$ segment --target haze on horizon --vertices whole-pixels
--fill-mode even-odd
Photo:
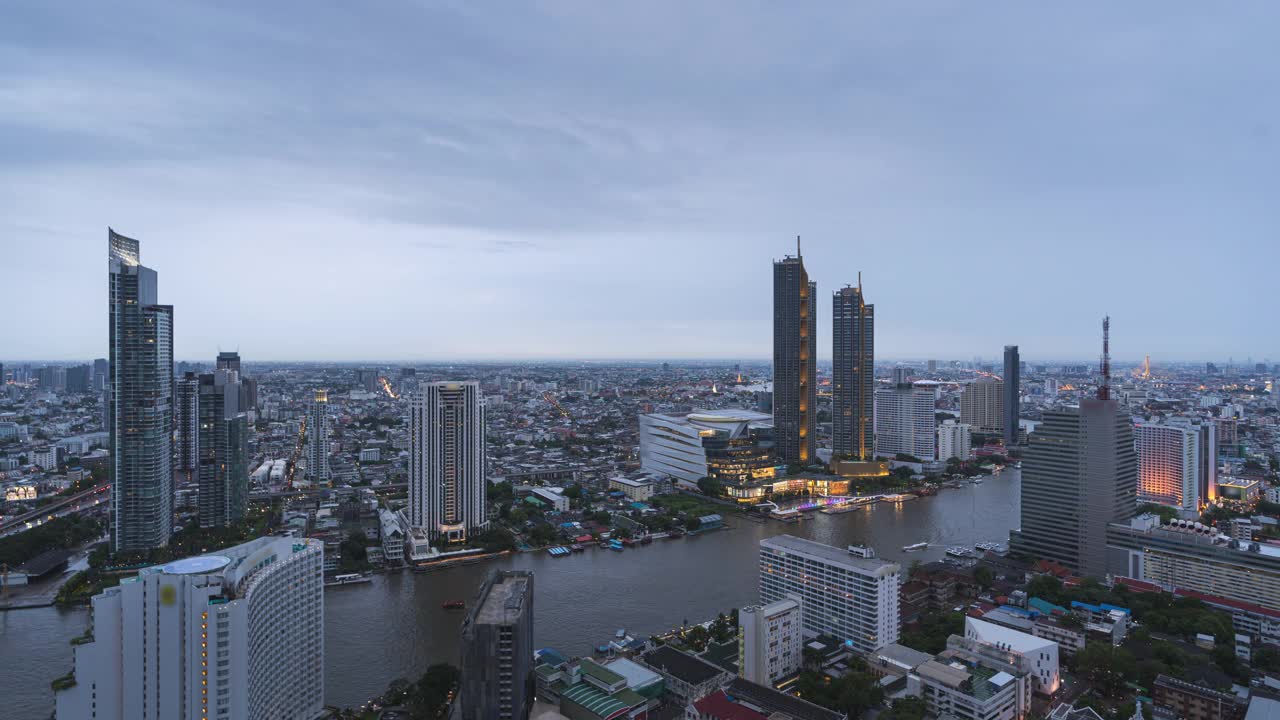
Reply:
[[[159,271],[161,301],[175,306],[175,358],[212,358],[219,349],[238,348],[246,360],[442,360],[518,358],[767,358],[771,340],[771,260],[794,252],[797,233],[818,292],[820,357],[830,357],[830,293],[862,274],[868,299],[876,305],[878,358],[998,358],[1004,343],[1019,344],[1027,361],[1097,357],[1101,316],[1112,315],[1114,355],[1120,359],[1280,361],[1280,337],[1275,332],[1279,171],[1275,47],[1280,6],[1086,2],[1063,5],[939,2],[925,6],[675,2],[379,5],[21,2],[8,6],[0,32],[0,272],[10,305],[0,322],[0,357],[76,361],[106,355],[106,227],[141,240],[143,263]]]

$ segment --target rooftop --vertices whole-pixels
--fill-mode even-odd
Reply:
[[[675,649],[669,646],[663,645],[643,655],[641,659],[649,666],[690,684],[702,684],[724,673],[724,670],[701,659]]]
[[[895,563],[880,559],[860,557],[850,554],[847,550],[789,535],[779,535],[761,540],[760,544],[762,548],[766,547],[782,552],[804,554],[835,564],[865,572],[878,573],[889,567],[896,571],[898,567]]]
[[[168,563],[161,568],[163,573],[173,575],[183,575],[206,574],[217,572],[231,563],[231,558],[221,555],[206,555],[181,559]]]
[[[476,616],[475,621],[482,624],[501,624],[512,621],[521,612],[525,596],[530,590],[529,576],[503,573],[489,587]]]
[[[770,716],[781,713],[795,720],[842,720],[845,716],[838,712],[824,708],[784,692],[736,677],[724,690],[728,697],[738,702],[749,704],[763,713]]]

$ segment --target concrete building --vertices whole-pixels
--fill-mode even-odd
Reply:
[[[891,459],[900,454],[907,454],[928,462],[936,457],[936,426],[935,406],[936,390],[931,386],[922,386],[911,383],[905,368],[896,368],[894,372],[894,382],[892,387],[878,389],[875,394],[875,454]]]
[[[648,414],[639,417],[639,437],[641,466],[645,471],[664,475],[692,484],[705,476],[719,481],[733,497],[761,495],[757,491],[777,477],[779,460],[774,452],[774,429],[772,418],[766,414],[748,410],[726,409],[694,412],[682,415]]]
[[[609,479],[609,491],[622,491],[628,499],[637,502],[645,502],[653,496],[653,481],[620,477],[615,477]]]
[[[800,598],[804,630],[809,635],[829,634],[842,640],[856,652],[868,653],[883,645],[897,641],[900,632],[899,599],[900,572],[897,564],[873,558],[863,558],[831,546],[787,535],[763,539],[760,544],[760,581],[761,603],[768,604],[795,597]]]
[[[399,519],[393,511],[384,508],[379,511],[380,538],[384,557],[390,565],[401,565],[405,559],[404,546],[406,534]]]
[[[109,356],[110,380],[108,384],[107,421],[110,440],[111,476],[111,545],[114,552],[147,550],[167,545],[172,529],[173,499],[172,453],[173,401],[173,307],[158,304],[158,274],[140,263],[139,241],[118,234],[109,228]]]
[[[957,458],[963,461],[968,460],[971,454],[971,427],[963,423],[957,423],[953,420],[947,420],[938,426],[937,459],[945,461],[951,458]]]
[[[865,303],[860,281],[858,287],[846,287],[833,293],[832,441],[834,454],[858,460],[871,460],[874,449],[874,411],[875,403],[874,354],[874,305]]]
[[[59,464],[59,451],[57,445],[49,445],[33,449],[28,453],[29,457],[30,463],[46,471],[57,471]]]
[[[1002,420],[1002,435],[1007,446],[1019,443],[1019,414],[1021,401],[1020,386],[1021,365],[1018,346],[1014,345],[1004,346],[1003,391],[1001,414]]]
[[[969,425],[978,433],[1003,435],[1004,409],[1004,384],[1000,379],[991,377],[981,377],[965,387],[961,394],[961,422]]]
[[[752,682],[772,686],[781,680],[799,672],[802,666],[803,619],[800,597],[794,596],[762,606],[748,606],[740,609],[738,640],[739,675]]]
[[[1178,425],[1155,421],[1138,423],[1134,428],[1134,434],[1138,465],[1137,497],[1139,502],[1148,502],[1177,508],[1184,518],[1199,517],[1201,506],[1207,501],[1201,494],[1201,479],[1199,475],[1202,469],[1199,427],[1188,424]]]
[[[198,403],[199,387],[199,376],[193,372],[187,372],[175,382],[175,426],[174,441],[175,447],[174,470],[180,472],[190,481],[199,465],[198,447],[199,425]]]
[[[202,528],[226,527],[243,518],[248,507],[249,485],[248,469],[249,457],[248,441],[249,423],[247,414],[240,411],[240,387],[236,370],[219,369],[199,376],[197,410],[199,422],[197,448],[198,459],[199,521]]]
[[[487,460],[485,434],[485,405],[477,382],[423,382],[410,399],[409,517],[413,527],[423,529],[431,539],[444,538],[451,542],[464,541],[474,532],[483,532],[487,525]]]
[[[783,463],[806,465],[815,461],[816,421],[817,410],[816,345],[816,283],[810,282],[801,257],[797,238],[797,255],[773,262],[773,414],[777,454]]]
[[[1022,720],[1030,713],[1033,691],[1033,682],[1030,676],[1020,670],[1010,655],[992,647],[965,642],[963,638],[952,636],[948,649],[916,667],[910,677],[916,680],[929,717],[948,718],[980,718],[984,720]],[[958,641],[953,648],[951,641]]]
[[[307,479],[318,484],[324,484],[330,482],[329,447],[330,421],[328,414],[328,394],[326,390],[316,390],[308,408],[306,425],[307,443],[306,449],[307,465]]]
[[[73,645],[75,684],[56,693],[56,716],[59,720],[160,718],[178,720],[310,720],[324,713],[324,645],[323,546],[319,540],[263,537],[209,556],[194,557],[147,569],[92,598],[93,623],[90,641]]]
[[[1132,422],[1114,400],[1085,399],[1079,407],[1044,411],[1042,425],[1029,437],[1024,451],[1021,496],[1021,528],[1011,533],[1011,548],[1031,557],[1054,560],[1085,575],[1103,579],[1107,571],[1107,527],[1112,523],[1129,521],[1136,509],[1137,462],[1134,447]]]
[[[1248,708],[1248,700],[1231,693],[1219,691],[1203,685],[1161,674],[1156,677],[1152,687],[1153,717],[1158,720],[1243,720]]]
[[[480,588],[477,599],[462,626],[462,646],[460,703],[462,720],[523,720],[528,717],[534,701],[533,642],[534,573],[527,571],[494,571]]]
[[[639,656],[640,662],[658,673],[664,678],[666,689],[674,700],[674,705],[681,707],[706,696],[730,682],[733,676],[727,671],[698,657],[680,651],[668,645],[662,645]]]
[[[965,617],[965,638],[974,642],[998,648],[1008,653],[1020,670],[1032,677],[1035,691],[1049,696],[1057,691],[1061,683],[1059,663],[1059,646],[1055,641],[971,617]]]
[[[1280,547],[1264,543],[1235,541],[1197,522],[1179,520],[1163,525],[1157,516],[1148,514],[1108,526],[1106,533],[1109,571],[1113,574],[1156,584],[1167,590],[1183,589],[1257,605],[1272,611],[1280,611]]]

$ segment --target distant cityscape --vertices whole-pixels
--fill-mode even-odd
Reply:
[[[1112,362],[1109,340],[1134,319],[1099,317],[1097,336],[1080,339],[1079,355],[1098,362],[1044,362],[1015,336],[983,358],[878,362],[875,337],[874,268],[857,271],[832,293],[830,362],[819,362],[818,292],[800,248],[773,261],[772,361],[343,364],[255,362],[251,347],[194,361],[174,347],[175,307],[162,303],[160,270],[144,265],[144,243],[108,228],[107,357],[60,364],[7,358],[0,367],[0,606],[12,619],[70,613],[77,632],[57,631],[10,652],[32,651],[45,683],[1,685],[17,716],[115,719],[364,718],[728,720],[1177,718],[1243,720],[1280,716],[1280,364],[1265,361]],[[410,604],[414,624],[381,629],[406,638],[444,628],[413,660],[384,651],[385,639],[331,640],[362,611]],[[620,597],[622,583],[658,584],[657,574],[682,577],[682,593]],[[689,616],[689,608],[726,586],[749,587],[713,616]],[[386,670],[375,679],[352,669],[365,662]]]

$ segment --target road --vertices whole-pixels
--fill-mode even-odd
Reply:
[[[109,501],[111,484],[102,484],[76,494],[62,498],[23,515],[11,519],[0,524],[0,537],[6,537],[41,525],[53,519],[93,508]]]

